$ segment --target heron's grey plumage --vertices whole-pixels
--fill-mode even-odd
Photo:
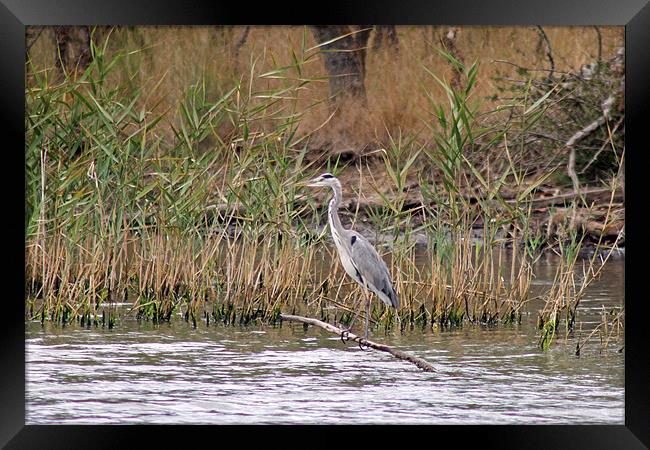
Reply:
[[[357,232],[343,228],[338,215],[338,208],[342,198],[342,191],[340,181],[328,172],[311,181],[309,186],[330,186],[333,190],[334,194],[329,204],[328,213],[328,219],[332,236],[345,271],[364,288],[374,293],[387,305],[394,308],[399,308],[399,299],[392,284],[389,271],[384,261],[367,239]]]
[[[399,302],[397,295],[392,285],[388,269],[384,261],[368,241],[361,235],[355,234],[357,238],[355,242],[351,247],[351,257],[354,264],[364,277],[364,281],[369,289],[379,296],[382,301],[393,308],[398,308]]]

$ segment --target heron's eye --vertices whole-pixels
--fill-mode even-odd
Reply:
[[[328,179],[333,178],[333,175],[329,174],[325,174],[321,176],[323,177],[321,178]]]

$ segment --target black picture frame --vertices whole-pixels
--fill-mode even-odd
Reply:
[[[5,183],[5,219],[9,233],[4,235],[8,270],[17,270],[17,275],[8,277],[11,289],[5,293],[2,337],[1,402],[0,444],[10,448],[118,448],[135,446],[141,438],[152,446],[179,438],[186,444],[197,439],[206,439],[209,444],[228,442],[226,436],[234,438],[234,443],[281,443],[295,439],[308,446],[323,430],[318,427],[297,427],[299,437],[280,427],[254,427],[250,432],[239,427],[101,426],[25,426],[25,340],[23,286],[18,280],[24,277],[24,174],[20,148],[24,148],[24,87],[25,29],[27,25],[158,25],[363,23],[384,24],[524,25],[624,25],[626,32],[626,147],[631,148],[626,157],[626,231],[625,290],[626,316],[625,425],[567,426],[437,426],[405,431],[390,426],[372,427],[336,427],[337,434],[326,435],[324,443],[348,446],[353,433],[361,431],[369,437],[397,439],[396,445],[413,442],[413,436],[434,441],[424,445],[440,445],[443,437],[451,437],[454,443],[509,448],[648,448],[650,444],[647,341],[649,328],[643,322],[647,308],[640,273],[643,269],[644,242],[641,215],[646,199],[642,174],[647,168],[646,149],[650,82],[650,6],[647,0],[603,1],[573,0],[520,1],[515,0],[434,2],[424,0],[357,2],[332,1],[316,4],[305,2],[262,2],[253,5],[233,2],[128,0],[92,2],[77,0],[0,0],[1,101],[4,155],[12,158],[3,175],[17,178]]]

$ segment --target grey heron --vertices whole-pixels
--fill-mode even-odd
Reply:
[[[397,309],[399,305],[399,300],[391,281],[389,271],[384,261],[369,241],[356,231],[343,228],[338,215],[338,210],[342,197],[342,189],[340,181],[330,173],[323,174],[307,182],[305,186],[316,187],[331,187],[334,194],[329,203],[328,218],[331,233],[342,264],[347,274],[362,286],[366,304],[365,338],[367,342],[369,325],[370,307],[370,297],[368,291],[376,294],[387,306]]]

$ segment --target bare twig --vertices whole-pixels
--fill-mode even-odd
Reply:
[[[549,72],[549,76],[555,73],[562,75],[571,75],[571,72],[565,71],[566,72],[556,71],[554,69],[536,68],[525,67],[510,61],[503,60],[499,59],[496,59],[491,61],[495,63],[500,63],[507,64],[526,71],[531,72]],[[513,80],[524,84],[527,80]]]
[[[548,76],[550,78],[552,77],[555,69],[555,65],[552,53],[552,49],[548,37],[543,28],[538,24],[536,27],[539,34],[545,42],[546,46],[546,54],[549,61],[551,65],[550,72]]]
[[[398,358],[412,363],[424,371],[435,372],[434,367],[423,359],[417,357],[385,345],[373,342],[348,332],[342,329],[330,324],[316,319],[293,315],[279,314],[282,320],[298,322],[319,327],[334,334],[341,336],[345,335],[347,339],[358,343],[366,347],[371,348],[389,353]]]
[[[600,30],[598,26],[594,26],[597,36],[598,49],[597,54],[597,60],[599,63],[602,59],[602,38]]]
[[[238,60],[239,54],[241,48],[245,43],[248,37],[250,30],[251,26],[246,26],[243,31],[242,35],[235,45],[235,59]]]

